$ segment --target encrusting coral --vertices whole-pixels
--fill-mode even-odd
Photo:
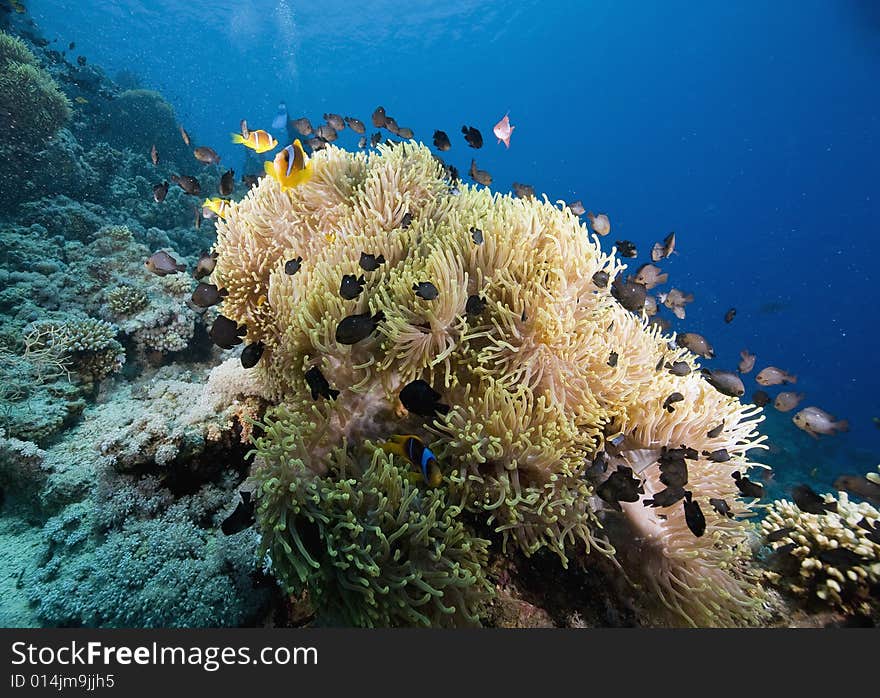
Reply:
[[[810,513],[803,511],[794,503],[786,500],[773,501],[761,525],[765,540],[773,552],[769,560],[769,569],[764,572],[765,578],[782,589],[808,601],[821,603],[846,612],[867,614],[877,607],[880,584],[880,511],[866,502],[858,503],[850,501],[846,493],[840,492],[837,499],[825,495],[824,500],[829,510],[823,513]]]
[[[641,501],[622,504],[623,534],[612,538],[629,576],[645,590],[646,614],[661,615],[675,623],[737,625],[758,621],[762,599],[746,546],[748,503],[742,502],[731,473],[751,467],[745,451],[760,445],[755,428],[760,410],[718,393],[695,370],[686,376],[669,376],[664,362],[681,361],[696,369],[695,356],[616,302],[607,284],[595,285],[594,274],[605,271],[613,281],[623,267],[615,255],[604,253],[574,215],[545,201],[516,199],[461,185],[451,190],[441,163],[423,146],[408,142],[365,156],[330,147],[312,156],[314,175],[309,182],[286,192],[268,176],[218,224],[216,285],[229,291],[220,312],[247,328],[246,342],[265,344],[258,369],[287,429],[271,429],[257,443],[259,521],[281,580],[291,587],[303,582],[302,574],[276,551],[306,554],[294,513],[303,507],[303,488],[312,488],[310,507],[344,484],[344,458],[382,470],[376,497],[404,484],[373,447],[395,434],[416,434],[435,452],[443,470],[443,516],[452,520],[466,511],[501,535],[503,545],[531,554],[543,548],[553,550],[564,563],[592,548],[612,553],[599,518],[615,517],[592,492],[586,466],[601,450],[615,451],[614,467],[638,460],[646,499],[661,488],[658,462],[661,446],[730,451],[727,463],[697,455],[689,464],[688,488],[706,509],[706,534],[697,538],[688,529],[681,503],[662,509],[646,508]],[[426,419],[406,411],[397,395],[415,378],[430,383],[450,409]],[[390,618],[393,611],[336,579],[324,578],[321,594],[339,593],[358,609],[348,619]],[[351,345],[336,341],[337,326],[355,313],[373,318],[377,330]],[[339,398],[313,405],[304,373],[318,368]],[[344,274],[365,275],[364,291],[350,301],[339,295]],[[707,498],[724,498],[738,518],[713,514]],[[428,301],[414,293],[422,282],[434,284],[440,295]],[[662,406],[672,390],[685,396],[672,414]],[[362,253],[385,259],[369,272],[359,263]],[[355,519],[384,510],[380,506],[362,505]],[[285,262],[302,257],[296,273],[286,273]],[[707,434],[723,420],[725,428],[711,438]],[[420,497],[441,497],[419,485]]]

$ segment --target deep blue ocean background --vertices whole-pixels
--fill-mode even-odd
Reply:
[[[680,253],[664,264],[672,284],[697,296],[679,329],[703,332],[717,348],[716,368],[734,368],[743,347],[758,355],[758,367],[773,364],[795,373],[807,401],[851,422],[850,433],[815,441],[769,407],[767,429],[774,450],[759,460],[777,465],[777,480],[790,483],[814,473],[816,489],[829,489],[836,473],[872,470],[880,460],[880,432],[871,419],[880,416],[876,276],[880,214],[880,90],[880,5],[869,0],[811,0],[764,2],[412,2],[182,0],[32,0],[27,7],[48,38],[76,42],[76,50],[114,76],[125,70],[164,94],[196,142],[217,148],[225,163],[241,173],[245,154],[228,142],[240,119],[268,128],[280,99],[286,101],[292,118],[306,114],[316,124],[327,110],[367,121],[378,104],[428,144],[435,128],[448,132],[454,144],[446,159],[466,174],[472,156],[495,177],[493,188],[506,193],[513,181],[529,183],[552,199],[582,199],[587,209],[609,214],[613,231],[603,244],[624,238],[637,243],[644,262],[652,244],[674,229]],[[509,151],[495,142],[490,129],[508,110],[515,129]],[[458,130],[465,123],[482,129],[486,145],[477,152],[466,147]],[[347,129],[336,144],[355,149],[357,136]],[[730,306],[739,312],[730,326],[721,319]]]

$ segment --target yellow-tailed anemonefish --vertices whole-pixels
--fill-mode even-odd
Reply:
[[[304,151],[300,140],[296,139],[292,144],[286,147],[277,154],[272,162],[266,161],[264,167],[267,174],[280,183],[283,189],[290,189],[308,181],[312,175],[312,166]]]
[[[398,455],[410,463],[420,474],[425,483],[431,487],[438,487],[442,481],[442,473],[436,458],[433,453],[420,438],[414,435],[392,435],[389,440],[382,445],[382,449],[387,453]],[[420,477],[413,472],[412,475],[416,478]]]
[[[230,208],[231,202],[225,199],[219,198],[208,198],[203,203],[203,208],[213,213],[221,218],[225,219]]]
[[[246,136],[238,133],[231,134],[233,143],[240,144],[252,149],[259,154],[273,149],[278,145],[278,141],[270,134],[263,130],[248,130]]]

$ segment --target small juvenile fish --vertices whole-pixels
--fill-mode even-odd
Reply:
[[[241,181],[249,190],[255,187],[259,182],[259,175],[246,175],[241,176]]]
[[[380,310],[376,314],[371,316],[369,311],[364,313],[349,315],[339,322],[335,334],[336,341],[340,344],[347,345],[353,345],[369,337],[377,328],[379,323],[385,319],[384,313]]]
[[[439,130],[435,130],[433,137],[433,143],[436,148],[441,151],[447,151],[451,149],[451,143],[447,134],[443,131]]]
[[[794,531],[794,528],[788,527],[784,527],[786,528],[779,529],[768,534],[767,534],[766,538],[767,542],[777,542],[785,538]]]
[[[425,381],[421,379],[416,379],[404,386],[399,395],[401,402],[407,411],[420,416],[429,418],[448,413],[450,407],[440,402],[442,396]]]
[[[258,363],[264,352],[265,347],[263,341],[259,341],[248,345],[244,348],[240,356],[240,361],[243,368],[248,369],[253,368]]]
[[[86,57],[82,55],[78,55],[80,56],[77,56],[77,63],[80,67],[84,67],[86,65],[87,61]]]
[[[596,494],[604,501],[616,509],[621,510],[618,502],[635,502],[639,500],[639,495],[645,493],[641,480],[633,476],[633,469],[627,466],[621,465],[596,489]]]
[[[737,374],[733,372],[718,370],[713,371],[705,368],[700,371],[706,381],[722,394],[731,397],[741,397],[745,391],[744,384]]]
[[[755,405],[762,407],[769,403],[771,399],[769,395],[766,391],[760,390],[756,390],[752,397],[752,400]]]
[[[365,124],[357,118],[346,116],[343,121],[356,133],[361,134],[365,134]]]
[[[853,475],[843,475],[834,480],[833,486],[837,490],[847,492],[875,504],[880,504],[880,485],[867,479],[866,477]]]
[[[305,372],[304,376],[307,384],[310,389],[312,399],[317,400],[319,396],[332,400],[336,400],[341,391],[330,388],[329,383],[317,366],[313,366]]]
[[[199,280],[210,275],[213,272],[216,265],[217,253],[210,253],[206,252],[201,255],[198,260],[193,274],[195,279]]]
[[[740,471],[734,471],[732,474],[735,483],[741,494],[747,497],[758,498],[762,498],[764,489],[762,485],[752,482],[748,478],[741,475]]]
[[[480,315],[485,308],[487,303],[486,300],[477,295],[470,295],[467,300],[465,308],[465,312],[469,315]]]
[[[69,44],[68,49],[72,51],[75,49],[75,42],[71,41]]]
[[[153,165],[157,167],[159,160],[158,151],[154,143],[150,151],[150,157]]]
[[[585,208],[581,200],[577,200],[567,204],[567,208],[575,215],[579,216],[585,214]]]
[[[600,270],[593,274],[592,279],[593,284],[599,288],[603,288],[607,287],[610,277],[608,271]]]
[[[748,350],[742,350],[740,353],[741,359],[738,366],[739,373],[747,374],[753,370],[756,360],[756,355],[750,354]]]
[[[149,271],[159,276],[164,276],[177,273],[185,270],[186,265],[178,263],[176,259],[166,252],[161,250],[154,253],[146,260],[145,265]]]
[[[665,508],[674,504],[685,496],[685,490],[680,486],[670,486],[656,493],[649,499],[643,500],[643,506],[657,508]]]
[[[462,126],[461,131],[466,141],[471,148],[480,149],[483,144],[482,136],[479,130],[473,127]]]
[[[709,359],[714,358],[715,354],[714,349],[702,335],[688,332],[676,335],[676,342],[678,346],[688,349],[701,357]]]
[[[510,137],[515,127],[510,124],[509,119],[509,115],[507,113],[493,128],[493,132],[498,140],[498,144],[504,142],[505,146],[509,149]]]
[[[413,139],[414,137],[414,132],[411,128],[407,127],[400,127],[397,132],[398,136],[406,140]]]
[[[383,106],[378,106],[372,114],[371,119],[373,126],[377,128],[382,128],[386,126],[387,119],[385,110]]]
[[[727,449],[722,448],[712,451],[705,450],[701,453],[711,461],[721,463],[729,461],[731,457]]]
[[[358,297],[362,291],[365,283],[365,278],[362,274],[359,278],[352,274],[343,275],[340,287],[340,295],[347,300],[352,300]]]
[[[725,421],[724,420],[717,426],[711,429],[707,433],[707,438],[715,438],[721,434],[725,425]]]
[[[223,298],[228,295],[227,289],[219,289],[214,285],[200,282],[192,293],[191,300],[194,305],[204,308],[208,308],[221,302]]]
[[[332,126],[328,124],[323,124],[317,128],[315,132],[316,136],[328,142],[334,142],[338,138],[337,130]]]
[[[671,364],[667,362],[666,367],[671,375],[679,376],[679,377],[688,375],[691,371],[690,365],[686,362],[682,361],[676,361]]]
[[[837,502],[826,503],[824,499],[806,484],[796,485],[792,490],[792,499],[799,509],[804,512],[818,515],[837,512]]]
[[[229,196],[233,193],[235,184],[234,177],[234,169],[229,169],[221,176],[218,189],[221,196]]]
[[[361,149],[365,149],[366,147],[367,142],[366,137],[362,136],[358,141],[358,148]]]
[[[662,405],[663,408],[667,410],[667,412],[672,413],[675,411],[674,404],[680,402],[684,400],[684,396],[678,392],[673,392],[666,398]]]
[[[469,175],[474,181],[485,186],[490,186],[493,180],[491,175],[489,172],[477,168],[474,160],[472,159]]]
[[[619,357],[618,353],[615,351],[611,351],[609,357],[607,364],[612,368],[616,367],[618,363]]]
[[[401,220],[400,227],[406,229],[410,227],[413,219],[412,215],[408,210],[404,215]]]
[[[628,258],[635,258],[638,254],[636,245],[630,241],[626,240],[618,240],[615,244],[621,256]]]
[[[395,135],[399,135],[399,129],[398,125],[396,121],[393,117],[386,115],[385,122],[385,128],[391,133]]]
[[[645,286],[648,291],[659,285],[666,283],[668,279],[668,273],[663,273],[660,268],[650,263],[645,263],[636,270],[634,281]]]
[[[756,382],[763,386],[769,386],[789,383],[793,384],[797,382],[797,377],[790,374],[774,366],[770,366],[761,370],[755,378]]]
[[[286,261],[284,268],[284,273],[287,275],[294,275],[300,270],[302,262],[302,256],[297,256],[299,257]]]
[[[735,317],[737,312],[735,308],[731,308],[724,314],[724,322],[728,324],[732,322]]]
[[[240,501],[233,512],[221,524],[221,529],[224,535],[233,535],[251,527],[256,521],[254,511],[254,503],[251,497],[251,492],[246,490],[239,490]]]
[[[709,502],[717,514],[724,517],[733,518],[734,516],[726,500],[719,498],[710,498]]]
[[[641,311],[644,307],[647,294],[645,287],[629,279],[625,281],[620,277],[617,277],[611,286],[611,294],[626,310],[637,312]]]
[[[326,148],[328,144],[326,140],[317,136],[306,141],[306,145],[309,147],[312,152],[315,152]]]
[[[685,319],[686,315],[685,306],[694,301],[694,296],[690,293],[685,293],[676,288],[672,288],[668,293],[662,293],[658,295],[659,300],[679,319]]]
[[[535,198],[535,190],[531,185],[514,182],[512,188],[516,197],[522,199],[531,198]]]
[[[684,510],[687,526],[696,537],[700,537],[705,533],[706,527],[706,521],[698,502],[692,500],[692,493],[688,491],[685,495]]]
[[[234,321],[222,315],[218,315],[213,324],[209,332],[209,336],[216,345],[224,349],[230,349],[243,342],[242,337],[246,336],[247,330],[246,325],[239,325]]]
[[[656,298],[651,295],[647,295],[646,299],[644,311],[648,317],[654,317],[658,312],[658,304]]]
[[[594,232],[601,236],[605,236],[609,234],[611,229],[611,226],[609,218],[606,214],[600,214],[596,215],[591,212],[587,212],[587,217]]]
[[[386,260],[382,254],[377,255],[371,254],[367,254],[366,252],[362,252],[360,257],[359,264],[363,270],[370,272],[378,269],[380,265],[385,263]]]
[[[305,136],[310,136],[313,132],[313,128],[309,119],[305,117],[302,117],[290,122],[300,135]]]
[[[473,242],[478,245],[484,243],[484,238],[482,230],[478,228],[472,226],[469,231],[471,235]]]
[[[199,181],[195,177],[184,175],[171,175],[171,181],[179,186],[186,194],[196,196],[201,195],[201,186]]]
[[[657,262],[670,256],[674,252],[675,246],[675,233],[671,232],[662,242],[655,243],[652,249],[651,256],[653,262]]]
[[[784,391],[777,395],[774,401],[774,407],[781,412],[788,412],[798,406],[805,396],[805,394],[788,391]]]
[[[341,131],[346,127],[346,123],[342,116],[334,113],[325,113],[323,117],[327,123],[336,131]]]
[[[153,186],[153,195],[154,201],[158,203],[162,203],[165,199],[167,195],[169,188],[169,184],[167,180]]]
[[[820,435],[832,435],[839,432],[848,431],[848,422],[845,420],[838,420],[833,416],[825,411],[817,407],[812,406],[803,409],[796,414],[792,420],[796,426],[816,438]]]
[[[179,125],[179,129],[183,142],[189,147],[191,143],[189,135],[182,125]]]
[[[377,131],[371,135],[370,140],[370,146],[374,148],[378,146],[382,139],[382,133]]]
[[[662,448],[658,462],[661,475],[660,478],[661,483],[673,488],[682,487],[688,483],[688,471],[684,453],[679,449]]]
[[[194,149],[193,154],[196,159],[204,164],[215,164],[220,162],[220,157],[213,148],[205,146],[199,146]]]
[[[439,295],[439,291],[433,283],[429,282],[420,282],[412,287],[418,297],[424,300],[429,301],[435,300]]]

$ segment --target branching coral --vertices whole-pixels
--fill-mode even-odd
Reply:
[[[544,547],[555,551],[563,562],[596,544],[611,552],[595,514],[602,508],[585,477],[585,465],[604,449],[638,451],[685,445],[700,450],[729,449],[730,462],[694,461],[688,486],[708,510],[707,497],[724,498],[743,519],[749,515],[749,504],[740,503],[731,472],[750,467],[745,451],[760,444],[755,429],[759,412],[719,393],[694,372],[687,376],[669,376],[664,362],[682,361],[696,370],[695,357],[615,302],[607,285],[592,282],[599,271],[614,279],[623,267],[614,255],[605,254],[573,214],[546,201],[515,199],[464,186],[452,193],[441,165],[424,146],[406,143],[369,156],[348,154],[331,147],[313,156],[314,179],[285,193],[268,177],[218,224],[216,283],[228,291],[221,312],[247,328],[246,342],[262,341],[267,347],[259,365],[271,398],[315,427],[285,435],[282,447],[302,462],[283,477],[285,459],[277,455],[272,477],[295,486],[316,476],[336,483],[330,454],[344,441],[355,451],[397,432],[423,436],[442,461],[448,501],[472,513],[528,555]],[[709,515],[706,534],[698,539],[686,528],[682,509],[647,509],[639,501],[622,508],[621,560],[670,622],[733,625],[755,620],[761,599],[749,567],[743,520]],[[449,411],[427,420],[408,413],[397,398],[402,388],[417,377],[432,385]],[[352,345],[336,342],[336,329],[344,317],[364,313],[380,318],[375,332]],[[317,411],[310,409],[305,371],[316,366],[340,395]],[[365,275],[364,291],[352,301],[339,295],[344,274]],[[657,457],[639,467],[648,492],[660,489]],[[273,529],[280,512],[262,521],[263,530],[293,546],[291,531]],[[413,289],[430,281],[440,293],[433,301],[417,297]],[[375,270],[365,271],[358,262],[364,253],[385,258]],[[673,390],[684,394],[672,415],[662,405]],[[285,273],[285,262],[300,256],[303,262],[296,274]],[[296,570],[288,566],[278,570],[289,584]],[[726,426],[716,437],[706,435],[723,420]]]
[[[313,605],[328,619],[363,627],[382,627],[404,625],[445,626],[478,624],[478,611],[491,589],[483,573],[488,542],[470,534],[459,519],[460,509],[448,504],[443,490],[424,490],[412,485],[406,475],[409,465],[396,463],[382,449],[369,445],[360,453],[340,445],[327,453],[327,476],[317,476],[303,461],[305,453],[287,445],[308,437],[298,428],[299,416],[280,409],[266,422],[267,435],[257,439],[257,450],[263,457],[259,475],[261,483],[259,512],[264,528],[263,544],[287,588],[298,593],[308,588]]]
[[[868,613],[876,607],[880,585],[880,512],[868,503],[851,503],[846,493],[841,492],[838,499],[828,496],[824,497],[827,507],[837,510],[818,514],[804,512],[792,502],[781,500],[774,501],[761,525],[765,539],[773,551],[765,577],[772,583],[802,599],[822,603],[847,612]]]

